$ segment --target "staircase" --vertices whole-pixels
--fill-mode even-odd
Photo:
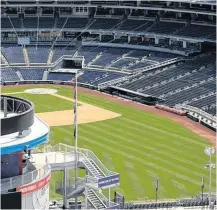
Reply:
[[[45,80],[47,80],[49,72],[50,71],[44,71],[44,73],[42,78],[43,82]]]
[[[18,70],[17,69],[16,73],[20,80],[20,81],[24,81],[24,79],[20,71]]]
[[[105,177],[105,176],[99,169],[95,163],[90,159],[88,159],[86,158],[83,162],[86,167],[91,174],[95,177],[100,178]]]
[[[104,209],[106,208],[106,204],[104,203],[102,199],[100,199],[100,198],[96,193],[94,190],[90,189],[88,189],[87,192],[87,199],[92,206],[96,209]]]
[[[91,61],[86,65],[89,66],[93,64],[95,62],[102,57],[103,53],[104,52],[100,52],[97,56],[96,54],[96,57]]]
[[[23,49],[23,53],[25,62],[28,67],[30,63],[29,60],[27,48],[24,46]]]

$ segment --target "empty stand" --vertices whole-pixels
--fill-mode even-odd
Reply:
[[[45,70],[44,69],[36,68],[24,68],[26,69],[19,68],[19,70],[21,73],[24,80],[42,80],[43,75]]]
[[[22,50],[22,46],[15,45],[11,44],[3,44],[1,48],[2,53],[6,59],[9,63],[25,63],[24,58],[23,52]]]
[[[28,55],[30,63],[47,63],[48,58],[49,54],[50,47],[43,46],[39,46],[38,45],[37,50],[35,46],[29,46],[27,47]]]
[[[47,80],[51,80],[64,81],[71,81],[74,76],[74,74],[68,73],[61,73],[57,72],[59,73],[50,72],[48,75]]]

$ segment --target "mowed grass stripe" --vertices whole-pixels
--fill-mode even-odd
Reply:
[[[161,170],[167,173],[173,177],[174,177],[181,183],[183,182],[184,184],[189,183],[190,183],[191,187],[200,186],[200,180],[195,180],[177,172],[172,171],[169,167],[169,169],[164,167],[159,163],[160,164],[152,166],[154,165],[152,163],[148,162],[142,158],[138,157],[138,155],[136,156],[123,151],[123,148],[122,150],[114,149],[114,147],[107,146],[104,144],[100,142],[100,144],[98,141],[94,141],[91,139],[87,137],[82,136],[82,141],[84,141],[88,143],[88,144],[92,144],[93,147],[97,147],[95,146],[101,147],[101,151],[102,150],[106,147],[110,152],[116,152],[121,154],[119,155],[123,155],[126,158],[134,162],[136,161],[138,162],[145,167],[151,168],[156,171],[159,175],[160,178],[161,176]],[[172,189],[170,187],[170,186],[167,186],[168,190]],[[126,182],[124,186],[129,185]],[[172,193],[171,196],[172,197],[173,197]],[[116,144],[115,146],[117,146]],[[150,159],[149,161],[151,161]],[[123,172],[122,173],[123,175]]]
[[[149,145],[153,146],[154,145],[158,148],[162,150],[162,149],[166,149],[164,154],[168,154],[168,150],[170,151],[169,154],[179,155],[179,153],[183,155],[183,150],[178,149],[177,145],[172,145],[177,143],[176,142],[178,141],[171,141],[171,139],[166,138],[162,135],[151,135],[151,133],[147,134],[147,131],[143,131],[145,130],[140,128],[135,129],[135,127],[127,126],[127,124],[117,123],[115,123],[118,118],[116,119],[111,121],[109,120],[97,123],[97,126],[101,127],[101,129],[108,129],[111,131],[128,138],[132,139],[136,144],[137,145],[141,146],[145,144],[145,145]],[[205,158],[195,154],[195,159],[201,160]],[[184,154],[186,155],[185,159],[192,157],[191,153]],[[191,160],[186,162],[187,163],[192,164]],[[195,152],[195,147],[192,146],[192,150],[193,149],[193,147]],[[136,130],[136,132],[132,132],[132,130]],[[192,152],[194,151],[189,150],[187,151]]]
[[[195,160],[200,161],[204,159],[205,158],[200,155],[194,153],[199,151],[193,146],[195,145],[187,145],[183,144],[180,140],[167,138],[163,135],[157,135],[152,132],[150,132],[146,129],[142,129],[138,126],[134,126],[126,124],[121,122],[121,118],[118,118],[111,121],[109,120],[101,122],[102,125],[105,125],[111,128],[112,127],[114,128],[115,132],[119,131],[125,133],[123,134],[128,135],[134,137],[134,139],[138,139],[139,137],[139,141],[143,144],[154,145],[161,148],[161,149],[165,149],[165,151],[169,150],[169,153],[173,153],[177,155],[181,152],[182,154],[186,160],[190,158],[194,159],[195,162]],[[180,150],[179,146],[185,147],[185,151],[189,151],[183,154],[183,150]],[[191,163],[191,160],[186,162]],[[195,156],[192,156],[192,152],[193,154]]]
[[[98,157],[103,161],[108,168],[114,169],[121,173],[121,186],[116,188],[125,195],[127,200],[154,198],[155,196],[154,184],[156,176],[159,176],[160,183],[159,194],[160,198],[178,198],[181,196],[194,196],[200,192],[201,174],[205,174],[205,187],[204,191],[208,192],[208,171],[203,168],[208,160],[207,156],[203,152],[205,146],[211,144],[203,138],[199,137],[189,130],[176,123],[169,119],[150,113],[134,109],[136,108],[121,105],[92,95],[79,93],[79,100],[94,105],[122,114],[122,117],[97,123],[89,124],[108,132],[101,133],[92,127],[86,127],[86,125],[79,125],[78,129],[79,139],[79,146],[93,150]],[[72,126],[59,127],[51,128],[51,134],[50,143],[54,144],[61,142],[73,145],[73,130]],[[49,88],[53,88],[58,90],[58,94],[72,98],[73,95],[71,87],[50,86]],[[39,100],[38,105],[39,109],[43,106],[49,109],[49,104],[44,101]],[[59,179],[60,174],[55,174],[52,179],[52,183]],[[215,186],[215,173],[213,170],[213,190]],[[181,161],[177,161],[171,157],[180,157]],[[15,87],[12,92],[18,92],[19,88]],[[157,149],[162,153],[157,155]],[[163,159],[167,163],[162,162],[159,158]],[[53,106],[59,107],[55,102]],[[56,196],[53,191],[51,196]],[[190,179],[185,179],[187,175]],[[135,188],[139,188],[137,193]],[[172,165],[178,165],[178,168]],[[187,168],[186,171],[181,168]],[[98,137],[99,134],[103,139]],[[192,178],[195,182],[191,182]],[[156,155],[156,158],[151,158]]]
[[[139,146],[136,148],[137,144],[136,141],[134,141],[130,143],[119,135],[113,134],[104,129],[100,130],[98,129],[99,125],[94,128],[94,126],[90,125],[88,125],[84,130],[88,136],[93,136],[93,139],[96,139],[95,132],[88,132],[89,128],[91,128],[95,130],[98,130],[97,134],[100,135],[100,133],[102,134],[102,138],[99,138],[102,143],[102,141],[106,144],[107,141],[114,144],[116,148],[120,147],[120,148],[124,149],[130,153],[138,156],[139,155],[147,160],[152,161],[153,165],[155,163],[154,167],[157,167],[159,163],[160,165],[166,167],[164,168],[169,168],[174,171],[176,171],[182,174],[187,174],[190,172],[197,177],[198,175],[194,170],[194,168],[192,167],[193,170],[189,171],[190,170],[189,166],[185,167],[184,167],[180,164],[180,160],[175,157],[167,157],[158,150],[159,149],[143,146]],[[169,161],[173,158],[173,162]],[[108,138],[103,137],[108,135]],[[143,148],[145,149],[145,151],[140,149]],[[122,139],[123,143],[120,142]],[[114,139],[115,137],[115,140],[111,140]],[[184,164],[183,161],[182,164]]]

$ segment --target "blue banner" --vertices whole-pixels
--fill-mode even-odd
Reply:
[[[115,174],[117,175],[108,176],[110,177],[105,177],[98,179],[98,188],[106,188],[112,186],[118,185],[120,181],[120,177],[119,174]]]

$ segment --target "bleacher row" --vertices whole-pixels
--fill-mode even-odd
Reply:
[[[173,21],[161,21],[157,22],[148,20],[143,20],[127,19],[125,20],[113,18],[97,18],[90,20],[88,18],[68,17],[53,18],[51,17],[26,17],[23,19],[16,17],[1,17],[1,29],[20,28],[36,28],[38,27],[42,29],[49,28],[63,28],[63,24],[65,29],[82,29],[86,28],[89,30],[109,30],[128,31],[137,32],[144,33],[142,32],[161,34],[175,35],[180,36],[187,37],[208,38],[214,40],[216,39],[216,27],[208,25],[201,25],[193,23],[191,24],[187,24],[183,22]]]
[[[164,100],[163,103],[171,107],[177,104],[185,104],[197,107],[213,115],[216,113],[215,97],[216,93],[216,74],[215,67],[216,61],[215,54],[205,54],[168,67],[154,69],[149,71],[134,75],[133,73],[126,81],[114,85],[133,91],[155,96]],[[90,62],[93,70],[85,70],[83,74],[79,76],[78,81],[84,83],[96,86],[109,81],[126,76],[125,71],[129,71],[134,72],[133,69],[142,67],[167,60],[175,57],[175,55],[157,52],[143,51],[118,48],[94,47],[81,47],[78,51],[73,47],[68,48],[60,47],[54,48],[52,62],[64,55],[70,55],[75,54],[84,56],[86,67]],[[14,68],[2,68],[1,73],[2,81],[37,80],[42,80],[46,67],[42,68]],[[3,45],[1,53],[9,63],[24,63],[24,59],[21,46],[11,45]],[[37,51],[34,47],[28,46],[27,50],[30,63],[47,63],[50,51],[50,46],[46,47],[39,46]],[[72,74],[66,73],[54,73],[50,72],[45,80],[55,80],[68,81],[72,80]],[[96,67],[101,67],[104,69],[113,69],[117,72],[104,71]],[[134,66],[130,66],[133,62]],[[17,71],[21,73],[19,75]]]
[[[1,71],[1,80],[2,82],[9,81],[32,80],[42,80],[43,78],[44,72],[48,70],[44,68],[20,68],[22,67],[16,68],[3,68],[2,66]],[[118,78],[123,76],[125,75],[120,73],[101,71],[97,70],[95,71],[90,70],[92,71],[85,70],[78,78],[78,82],[93,85],[97,85],[104,82]],[[48,72],[47,80],[67,81],[71,81],[73,77],[73,73],[55,72]],[[18,76],[17,72],[18,70],[21,74],[22,78]]]
[[[130,71],[132,72],[134,69],[138,69],[142,68],[161,62],[172,59],[178,57],[175,55],[166,53],[146,51],[142,50],[133,50],[121,48],[91,47],[82,47],[78,49],[74,47],[58,47],[56,46],[53,50],[52,62],[54,62],[64,55],[73,55],[84,56],[85,60],[85,65],[90,66],[101,68],[109,68],[117,70]],[[51,49],[51,46],[38,46],[36,50],[35,46],[27,46],[26,49],[27,49],[28,59],[30,63],[42,63],[46,64],[48,60]],[[15,45],[9,44],[2,44],[1,51],[6,60],[10,63],[25,63],[25,59],[22,50],[22,46]]]
[[[155,96],[160,98],[164,100],[163,104],[166,104],[171,107],[177,104],[186,104],[200,108],[205,110],[209,113],[214,115],[216,112],[215,100],[214,98],[216,94],[216,71],[215,67],[216,61],[215,54],[206,54],[208,55],[198,56],[194,60],[190,60],[180,64],[171,66],[142,73],[136,76],[132,76],[129,80],[116,85],[123,88],[142,93]]]

